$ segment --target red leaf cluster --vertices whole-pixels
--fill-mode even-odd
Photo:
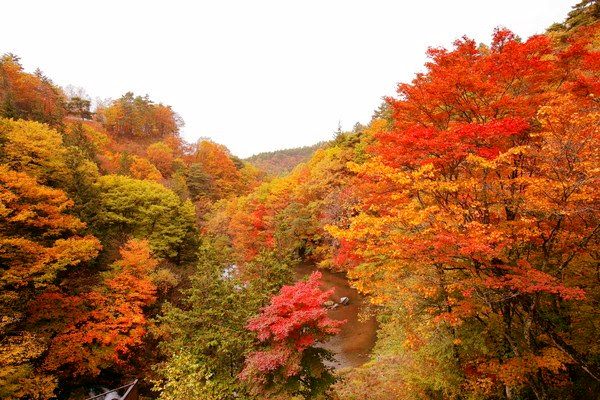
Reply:
[[[246,365],[240,376],[245,379],[257,372],[266,373],[271,372],[281,367],[285,376],[296,375],[300,370],[301,353],[309,347],[320,341],[324,341],[329,336],[339,333],[339,328],[345,321],[334,320],[328,317],[324,304],[330,297],[334,290],[323,291],[319,289],[321,272],[314,272],[307,281],[299,282],[292,286],[284,286],[278,295],[273,297],[270,305],[262,308],[260,314],[250,320],[247,329],[256,332],[260,341],[269,343],[268,350],[250,353],[246,360]]]

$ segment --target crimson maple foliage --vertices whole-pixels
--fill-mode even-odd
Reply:
[[[244,380],[256,383],[262,388],[277,380],[276,373],[286,382],[295,377],[305,383],[315,376],[322,379],[328,372],[322,363],[326,353],[317,353],[306,351],[318,342],[322,342],[332,335],[339,333],[341,327],[345,322],[329,318],[324,304],[335,290],[323,291],[319,289],[321,276],[321,272],[314,272],[307,281],[301,281],[292,286],[283,286],[278,295],[272,298],[270,305],[262,308],[260,314],[250,320],[247,329],[257,333],[259,341],[268,345],[266,350],[252,352],[247,356],[245,367],[240,376]]]

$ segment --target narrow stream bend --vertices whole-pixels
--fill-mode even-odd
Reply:
[[[341,297],[348,297],[350,301],[348,305],[341,305],[335,309],[329,311],[329,315],[332,319],[347,320],[346,324],[342,326],[341,332],[322,345],[322,347],[334,353],[336,361],[330,365],[336,368],[357,367],[368,361],[370,353],[376,341],[377,322],[374,316],[369,317],[366,321],[359,321],[359,315],[367,305],[367,300],[354,289],[349,286],[346,276],[342,273],[337,273],[322,269],[318,269],[322,274],[323,290],[327,290],[334,286],[335,290],[331,298],[334,302],[339,303]],[[294,268],[298,278],[302,278],[310,274],[318,268],[312,263],[303,263]]]

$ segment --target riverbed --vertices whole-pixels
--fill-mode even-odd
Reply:
[[[332,338],[327,342],[320,345],[335,354],[336,362],[329,364],[335,368],[357,367],[368,361],[370,353],[376,341],[377,322],[374,316],[366,318],[358,318],[367,308],[367,300],[354,289],[349,286],[345,274],[332,272],[324,269],[318,269],[322,273],[323,291],[334,287],[335,291],[331,297],[332,301],[339,303],[341,297],[348,297],[350,301],[348,305],[342,305],[328,312],[331,319],[347,320],[346,324],[342,326],[340,333]],[[318,268],[313,264],[303,262],[294,269],[299,278],[309,275]]]

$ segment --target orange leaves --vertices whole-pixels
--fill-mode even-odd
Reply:
[[[382,155],[385,163],[397,167],[401,165],[406,165],[414,167],[431,163],[436,167],[447,169],[472,154],[488,159],[494,158],[501,152],[506,150],[516,140],[525,133],[529,126],[528,122],[523,118],[503,118],[505,119],[479,123],[456,123],[446,128],[440,129],[435,127],[415,125],[403,130],[399,136],[398,132],[383,133],[378,136],[381,143],[373,148]],[[397,146],[404,148],[404,152],[394,151]]]
[[[394,112],[394,128],[377,133],[378,142],[371,149],[375,156],[361,166],[348,166],[360,176],[361,203],[348,224],[328,228],[329,232],[346,245],[340,252],[355,286],[406,324],[405,333],[410,349],[424,359],[423,363],[437,362],[436,353],[446,343],[454,370],[477,360],[498,361],[477,384],[492,392],[499,382],[508,385],[554,385],[556,374],[568,380],[562,357],[577,358],[576,352],[547,339],[544,334],[576,341],[568,326],[582,306],[584,310],[598,299],[595,276],[600,228],[600,167],[600,113],[593,91],[599,81],[593,54],[581,36],[564,50],[553,49],[548,38],[539,36],[520,43],[509,31],[497,30],[490,49],[465,39],[456,42],[454,50],[432,49],[426,73],[417,75],[412,84],[399,84],[399,98],[388,100]],[[412,335],[422,335],[418,346]],[[580,346],[579,351],[587,355],[588,349]],[[344,261],[355,257],[355,265]]]
[[[121,259],[114,263],[111,270],[107,272],[102,283],[91,291],[77,296],[70,296],[54,291],[45,292],[31,308],[32,323],[40,324],[57,335],[52,338],[49,352],[44,364],[46,369],[52,371],[65,368],[73,375],[95,375],[104,367],[113,363],[120,364],[132,348],[142,343],[147,323],[143,308],[156,300],[156,287],[150,277],[157,264],[151,255],[147,241],[130,240],[121,249]]]
[[[133,156],[132,159],[131,165],[129,169],[132,177],[143,180],[147,180],[157,182],[161,182],[163,178],[160,172],[151,162],[144,158]]]
[[[539,110],[537,118],[541,125],[541,131],[535,136],[539,143],[532,154],[535,158],[552,157],[555,163],[540,163],[538,168],[539,174],[538,180],[530,182],[526,192],[539,210],[553,210],[571,218],[582,213],[589,216],[591,205],[599,203],[600,199],[594,183],[600,182],[600,156],[597,151],[600,141],[600,111],[592,109],[583,111],[587,104],[570,95],[561,97]]]
[[[545,293],[558,295],[565,300],[581,300],[585,299],[585,291],[576,287],[566,287],[565,284],[558,279],[548,274],[534,268],[525,261],[520,259],[519,267],[501,266],[497,266],[507,272],[499,277],[490,277],[482,282],[483,286],[496,289],[507,288],[513,290],[518,293]]]
[[[183,123],[178,115],[172,110],[170,106],[165,106],[161,104],[155,104],[147,97],[136,96],[132,93],[128,92],[120,98],[114,101],[110,106],[97,111],[107,130],[114,135],[131,139],[138,138],[162,138],[168,135],[177,134],[180,127]]]
[[[129,301],[133,304],[140,302],[145,305],[152,303],[155,299],[156,287],[148,275],[157,268],[157,261],[153,259],[149,247],[149,243],[145,241],[130,240],[121,248],[120,252],[122,259],[113,263],[114,273],[105,280],[106,287],[117,295]]]
[[[46,235],[55,235],[65,231],[72,231],[84,228],[85,224],[74,217],[62,213],[67,209],[72,207],[73,203],[63,191],[38,184],[36,179],[24,173],[12,171],[2,165],[0,169],[0,202],[0,209],[2,217],[7,221],[25,227],[43,229]]]
[[[19,62],[19,58],[10,54],[6,54],[0,57],[0,92],[0,117],[29,119],[56,125],[60,124],[65,111],[62,92],[47,78],[37,71],[33,74],[26,73]]]
[[[6,348],[2,349],[11,359],[0,360],[0,381],[17,387],[7,387],[8,392],[33,398],[50,398],[55,385],[55,378],[38,370],[38,358],[48,350],[46,331],[22,326],[23,310],[39,290],[52,286],[56,281],[57,276],[69,267],[94,259],[102,247],[94,236],[81,236],[77,234],[87,226],[75,216],[68,214],[74,204],[63,191],[39,184],[37,180],[24,172],[17,172],[4,165],[0,165],[0,263],[3,267],[0,271],[0,310],[0,335]],[[53,308],[40,314],[32,313],[32,317],[48,319],[50,325],[55,324],[58,312],[53,302]],[[15,157],[14,167],[18,169],[23,158]],[[11,315],[14,320],[5,321],[5,314]],[[14,154],[36,154],[31,152],[19,153]],[[32,163],[42,166],[33,159]]]
[[[591,106],[587,99],[561,98],[540,109],[538,116],[542,129],[532,133],[532,119],[541,103],[549,98],[547,88],[554,83],[564,66],[548,55],[554,52],[547,38],[535,37],[522,44],[509,31],[499,30],[495,34],[491,49],[476,48],[474,42],[464,39],[456,42],[454,51],[431,49],[427,74],[418,75],[412,84],[399,85],[400,99],[389,101],[394,109],[395,130],[378,134],[379,143],[372,148],[376,156],[363,166],[349,166],[364,178],[361,188],[365,194],[361,213],[353,218],[351,229],[328,228],[336,237],[356,244],[353,253],[358,257],[376,259],[382,251],[398,263],[421,265],[438,262],[457,270],[477,270],[504,262],[510,264],[505,255],[512,249],[542,244],[557,225],[551,213],[540,217],[540,211],[573,215],[597,202],[593,182],[597,182],[598,115],[589,109],[579,116],[576,110]],[[581,294],[568,293],[547,282],[531,287],[579,299]],[[580,48],[580,54],[560,55],[581,68],[580,60],[587,50]],[[518,286],[514,277],[506,280]],[[377,261],[374,265],[390,265]]]
[[[251,261],[263,248],[272,249],[283,255],[300,256],[309,257],[331,265],[330,255],[336,251],[337,243],[324,228],[328,223],[346,221],[355,200],[352,185],[347,184],[354,178],[354,174],[345,166],[354,156],[353,150],[350,146],[346,147],[340,145],[317,151],[308,163],[297,166],[292,173],[284,177],[274,179],[256,188],[251,194],[219,204],[217,212],[209,223],[212,231],[228,234],[241,261]],[[355,135],[347,140],[359,140],[359,135]]]
[[[214,199],[226,198],[238,193],[242,187],[241,174],[229,154],[229,151],[223,146],[207,140],[203,140],[194,145],[193,153],[189,156],[187,161],[191,164],[197,164],[205,177],[206,181],[203,185],[199,183],[193,182],[201,187],[193,191],[195,195],[201,194],[207,197]]]
[[[565,371],[567,366],[573,362],[557,349],[551,348],[546,348],[538,355],[528,353],[502,360],[495,359],[477,366],[479,376],[472,377],[473,383],[482,380],[498,381],[505,385],[512,387],[518,386],[526,384],[532,375],[535,375],[538,371],[545,375],[557,375]]]
[[[160,171],[163,175],[167,176],[171,174],[173,166],[174,160],[174,153],[173,149],[163,142],[157,142],[147,147],[146,152],[148,158]]]
[[[36,180],[23,173],[11,171],[4,166],[0,166],[0,229],[3,234],[0,240],[0,258],[9,268],[2,273],[0,283],[7,286],[20,287],[34,283],[41,285],[52,282],[57,273],[67,266],[94,259],[101,247],[97,239],[91,236],[82,237],[76,236],[63,237],[74,233],[84,228],[85,224],[75,217],[65,213],[73,204],[61,190],[39,185]]]
[[[398,90],[401,100],[389,100],[394,110],[395,125],[400,129],[417,124],[435,127],[443,131],[456,123],[475,123],[484,124],[492,120],[507,117],[523,117],[534,108],[543,96],[539,75],[547,71],[551,63],[543,57],[551,52],[550,42],[542,36],[533,37],[524,43],[517,42],[512,34],[505,30],[498,30],[494,36],[494,42],[491,48],[477,48],[475,42],[465,38],[455,42],[453,51],[442,49],[430,49],[428,54],[432,61],[427,64],[428,71],[424,74],[418,74],[411,84],[400,84]],[[528,97],[520,95],[526,91]]]

